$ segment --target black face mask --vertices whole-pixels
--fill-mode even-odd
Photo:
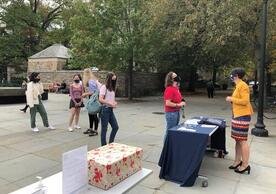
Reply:
[[[112,87],[115,91],[116,85],[116,81],[118,80],[113,80],[111,81]]]
[[[181,78],[182,77],[178,76],[172,79],[174,80],[172,81],[179,82],[181,81]]]
[[[35,78],[33,82],[36,83],[37,83],[41,80],[39,78]]]
[[[74,80],[75,83],[80,83],[80,80]]]

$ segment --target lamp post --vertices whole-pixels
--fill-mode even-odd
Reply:
[[[259,88],[258,105],[258,109],[257,122],[255,125],[255,129],[254,127],[251,131],[251,134],[256,135],[254,136],[267,137],[268,136],[268,132],[265,128],[265,126],[263,120],[264,97],[264,93],[265,79],[264,80],[266,57],[266,46],[267,26],[267,16],[268,0],[263,0],[263,13],[261,35],[261,60],[259,66]]]

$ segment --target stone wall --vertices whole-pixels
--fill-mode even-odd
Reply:
[[[163,91],[163,78],[160,74],[154,73],[146,73],[134,72],[133,77],[133,95],[134,97],[138,97],[150,95],[154,95],[155,94]],[[83,71],[77,70],[63,70],[59,71],[55,71],[51,72],[47,71],[39,71],[41,74],[42,82],[44,83],[44,87],[46,88],[51,84],[54,82],[58,82],[60,83],[64,80],[68,85],[73,82],[72,81],[74,75],[77,74],[81,74],[82,77],[83,75]],[[127,97],[128,85],[128,76],[124,73],[116,72],[117,78],[117,90],[116,92],[117,96],[123,97]],[[101,83],[104,83],[106,77],[107,71],[100,71],[98,72],[94,72],[94,73]]]
[[[135,72],[133,75],[133,95],[136,96],[142,96],[153,95],[158,93],[163,92],[164,83],[164,79],[162,75],[157,73],[141,73]],[[126,89],[127,91],[127,86]]]
[[[55,71],[62,70],[67,61],[66,59],[56,58],[46,58],[42,59],[29,59],[28,62],[28,72],[43,71]]]

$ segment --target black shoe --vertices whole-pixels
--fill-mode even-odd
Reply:
[[[245,169],[240,171],[239,169],[235,169],[235,172],[238,173],[242,174],[246,172],[249,174],[250,174],[251,168],[249,164]]]
[[[25,113],[26,113],[26,109],[20,109],[20,111],[24,112]]]
[[[240,163],[235,166],[232,165],[227,168],[231,169],[237,169],[238,167],[242,165],[242,160]]]
[[[93,130],[91,128],[87,129],[84,133],[83,131],[83,134],[88,134]]]
[[[92,131],[94,130],[90,131],[89,136],[94,136],[98,135],[98,132],[96,131]]]
[[[93,131],[97,136],[98,134],[97,130],[93,130]]]

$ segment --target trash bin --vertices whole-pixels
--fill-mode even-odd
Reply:
[[[48,89],[44,89],[44,92],[41,96],[43,101],[44,100],[48,100],[48,94],[49,90]]]

